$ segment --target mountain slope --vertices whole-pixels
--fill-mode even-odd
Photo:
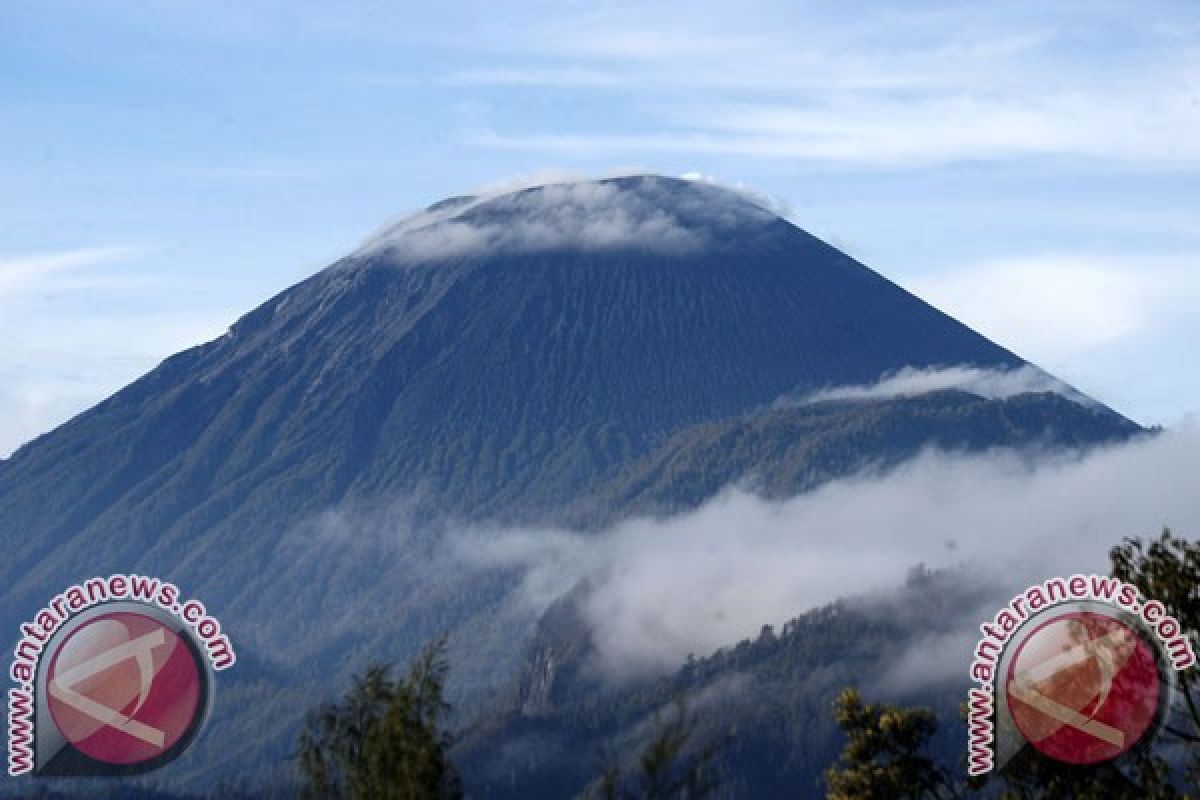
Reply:
[[[847,257],[732,192],[700,184],[646,177],[527,190],[484,200],[445,202],[252,312],[212,343],[181,353],[107,401],[24,447],[0,466],[0,540],[13,553],[0,575],[21,596],[62,576],[102,566],[181,569],[192,581],[219,568],[233,551],[252,559],[304,514],[357,499],[421,490],[439,507],[461,515],[519,519],[560,504],[685,426],[747,412],[791,391],[870,381],[897,367],[961,364],[1012,368],[1022,361]]]
[[[483,697],[518,667],[528,620],[504,616],[503,600],[516,579],[510,574],[467,574],[441,549],[446,520],[518,524],[575,516],[583,528],[639,510],[699,502],[723,480],[779,469],[778,492],[811,486],[805,475],[835,477],[843,467],[809,460],[813,441],[837,442],[842,466],[889,460],[925,441],[957,412],[898,431],[860,409],[849,416],[757,415],[782,396],[870,382],[901,369],[957,365],[1012,371],[1026,362],[736,192],[700,183],[646,176],[532,188],[499,196],[451,198],[383,231],[356,252],[245,315],[223,337],[172,357],[119,393],[0,461],[0,595],[8,631],[69,582],[119,570],[158,575],[203,598],[236,643],[253,650],[280,681],[334,683],[369,659],[401,659],[443,630],[451,629],[460,698]],[[1104,441],[1129,435],[1136,425],[1047,394],[1024,399],[1029,425],[985,405],[974,409],[960,438],[995,445]],[[214,727],[245,730],[246,710],[217,705]],[[246,749],[243,764],[287,750],[282,726],[262,750]]]
[[[913,396],[899,396],[866,401],[829,401],[804,404],[703,423],[681,430],[649,454],[632,463],[579,500],[568,519],[580,526],[611,520],[611,513],[667,515],[696,508],[729,484],[746,483],[767,498],[785,498],[816,488],[820,484],[867,470],[884,471],[930,448],[961,452],[976,452],[1020,443],[1031,449],[1079,448],[1108,441],[1123,441],[1142,429],[1107,408],[1084,405],[1053,392],[1029,392],[1001,398],[986,398],[961,390],[942,390]]]
[[[1000,591],[965,575],[913,570],[905,587],[897,592],[846,599],[803,614],[776,630],[765,626],[758,636],[689,662],[668,676],[622,688],[596,688],[542,708],[500,712],[468,730],[455,753],[472,797],[500,800],[533,797],[573,797],[614,761],[636,772],[636,758],[653,734],[656,719],[670,719],[681,700],[697,722],[691,748],[730,739],[718,752],[719,798],[824,798],[823,772],[839,755],[842,743],[833,718],[833,700],[842,688],[856,685],[869,698],[936,707],[944,728],[934,744],[943,763],[953,763],[960,757],[962,736],[956,708],[967,684],[965,670],[943,668],[915,679],[910,665],[924,653],[951,650],[951,657],[967,662],[963,615],[986,607]]]

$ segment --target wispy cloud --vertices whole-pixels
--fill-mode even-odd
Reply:
[[[482,68],[452,72],[439,79],[442,83],[452,86],[515,86],[538,87],[563,87],[570,88],[591,87],[595,88],[627,86],[625,76],[613,72],[590,68],[543,69],[533,68]]]
[[[990,399],[1002,399],[1029,392],[1051,392],[1065,396],[1077,402],[1092,402],[1068,385],[1035,367],[1026,366],[1011,370],[994,370],[968,366],[917,369],[908,367],[885,376],[875,383],[869,385],[836,387],[815,392],[800,398],[781,401],[779,405],[803,404],[843,400],[866,400],[919,395],[941,390],[956,389]]]
[[[1171,11],[1119,20],[1097,13],[1090,4],[1064,3],[1052,14],[1032,15],[1018,5],[989,13],[981,25],[971,11],[927,3],[902,14],[878,9],[856,16],[853,26],[816,8],[791,9],[764,2],[752,13],[733,15],[707,4],[685,18],[665,10],[648,15],[612,7],[530,21],[524,29],[507,29],[503,44],[495,31],[474,41],[499,51],[488,67],[458,72],[449,77],[461,85],[520,84],[584,89],[619,87],[641,98],[641,124],[618,130],[515,126],[476,130],[467,139],[479,146],[573,154],[684,153],[881,165],[934,164],[982,159],[1074,157],[1127,163],[1200,165],[1199,48],[1160,23]],[[1109,46],[1119,34],[1122,46]]]
[[[243,164],[215,164],[194,166],[179,171],[186,177],[222,181],[262,181],[266,182],[299,180],[314,177],[314,171],[311,165],[271,163],[247,163]]]
[[[0,256],[0,297],[21,292],[45,290],[64,275],[99,266],[122,262],[146,252],[143,246],[125,244],[82,248],[18,256]]]
[[[1127,94],[1101,92],[1085,95],[1067,93],[1057,96],[991,96],[962,92],[912,98],[903,94],[807,99],[790,103],[695,104],[669,110],[638,133],[550,132],[510,133],[482,130],[466,137],[472,144],[511,150],[534,150],[576,155],[592,154],[679,153],[880,165],[933,165],[972,160],[1063,157],[1165,165],[1200,166],[1200,110],[1195,93],[1182,88],[1148,94],[1145,88]]]
[[[669,184],[651,175],[629,186],[611,181],[575,181],[545,184],[531,189],[463,197],[409,217],[371,237],[360,252],[386,251],[399,262],[436,261],[478,252],[535,251],[572,247],[587,250],[632,246],[646,250],[678,253],[696,250],[736,219],[743,222],[768,219],[768,212],[756,198],[743,203],[744,193],[707,184],[703,190],[667,203],[666,197],[672,190]],[[692,216],[685,221],[675,214],[680,208]]]

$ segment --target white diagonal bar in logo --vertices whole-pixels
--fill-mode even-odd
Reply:
[[[1035,687],[1035,683],[1052,678],[1063,670],[1080,664],[1091,658],[1097,660],[1102,672],[1102,684],[1090,700],[1100,697],[1092,716],[1098,713],[1109,693],[1113,673],[1116,666],[1114,652],[1130,643],[1130,634],[1123,629],[1118,629],[1098,638],[1077,644],[1029,669],[1017,673],[1008,685],[1008,691],[1015,697],[1053,720],[1119,747],[1124,746],[1124,732],[1105,724],[1063,705],[1040,693]]]
[[[124,643],[89,659],[54,677],[49,686],[49,693],[60,701],[106,726],[112,727],[159,748],[164,747],[165,737],[164,732],[133,719],[120,711],[107,706],[76,691],[74,687],[84,680],[132,658],[138,662],[140,682],[138,702],[133,713],[140,709],[148,695],[154,676],[152,650],[165,644],[164,631],[160,628],[135,639]]]
[[[1124,733],[1120,730],[1085,716],[1077,711],[1060,704],[1032,689],[1024,687],[1013,681],[1009,685],[1009,692],[1018,699],[1056,721],[1118,747],[1124,747]]]

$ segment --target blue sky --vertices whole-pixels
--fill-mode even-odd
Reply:
[[[86,408],[181,348],[217,336],[240,314],[354,247],[385,221],[454,193],[529,176],[599,175],[629,168],[671,174],[697,172],[780,199],[794,221],[1084,390],[1144,423],[1176,424],[1200,406],[1195,350],[1200,320],[1200,21],[1194,2],[874,3],[745,2],[720,4],[526,3],[113,2],[16,2],[0,5],[0,453]]]

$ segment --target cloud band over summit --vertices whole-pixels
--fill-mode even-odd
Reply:
[[[693,191],[679,192],[679,182],[650,176],[632,176],[605,180],[553,183],[507,193],[464,197],[437,204],[374,235],[359,253],[384,253],[399,261],[439,260],[483,253],[532,252],[565,249],[592,250],[628,248],[671,254],[691,253],[712,244],[721,231],[746,222],[765,223],[774,217],[770,212],[756,205],[757,197],[704,182],[694,182]]]

